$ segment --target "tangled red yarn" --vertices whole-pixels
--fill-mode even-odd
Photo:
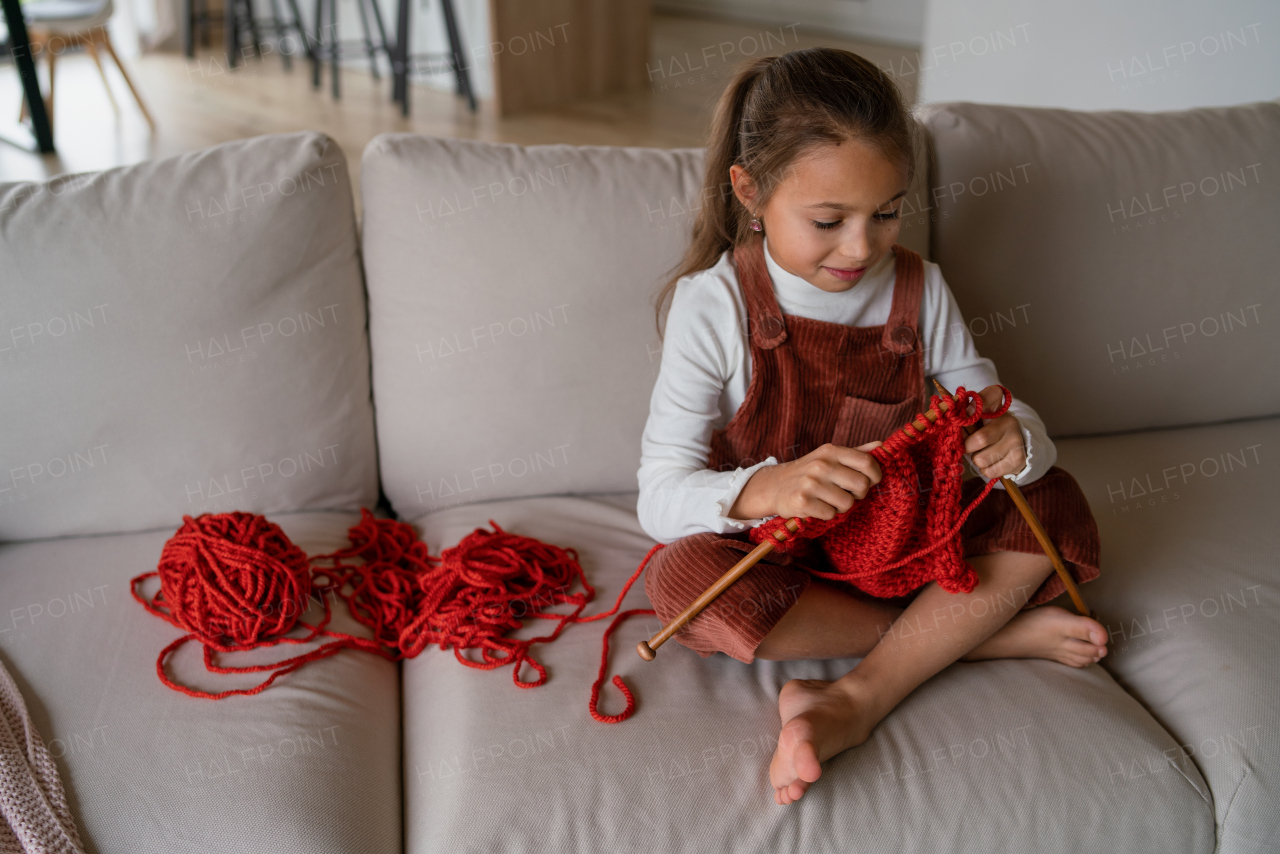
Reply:
[[[623,619],[652,609],[617,611],[656,547],[624,587],[612,610],[583,618],[581,611],[595,596],[574,551],[506,532],[490,519],[493,531],[479,528],[435,558],[409,525],[375,516],[363,507],[360,521],[348,531],[351,547],[309,558],[275,524],[258,515],[239,512],[184,517],[181,529],[165,544],[157,570],[132,579],[132,595],[150,611],[187,632],[160,652],[156,666],[163,684],[190,696],[211,699],[260,693],[281,676],[348,647],[372,652],[393,661],[416,656],[432,643],[453,651],[458,662],[485,670],[512,665],[513,681],[520,688],[534,688],[547,682],[546,668],[529,654],[531,646],[556,639],[569,623],[590,622],[617,615],[605,634],[601,664],[588,707],[594,719],[611,724],[629,718],[636,700],[618,675],[612,680],[627,701],[623,713],[604,716],[597,707],[606,672],[609,636]],[[209,693],[173,682],[164,669],[167,658],[190,639],[203,644],[205,667],[215,673],[271,672],[270,677],[256,687]],[[315,649],[274,664],[227,667],[217,663],[215,654],[250,650],[279,643],[303,644],[328,639]],[[343,598],[354,618],[372,631],[373,640],[329,629],[331,600]],[[528,618],[556,621],[550,634],[525,640],[504,637]],[[137,589],[141,581],[159,576],[160,589],[149,602]],[[313,598],[320,601],[324,615],[314,625],[301,618]],[[520,679],[520,666],[527,663],[539,676],[534,682]],[[480,649],[480,662],[462,655],[469,649]],[[573,609],[564,614],[549,610],[566,603]]]
[[[962,558],[959,531],[971,513],[998,482],[992,479],[966,509],[960,510],[961,463],[965,427],[1006,413],[1013,399],[1007,388],[1001,407],[994,412],[984,413],[980,395],[960,387],[945,409],[938,394],[931,397],[930,413],[937,417],[931,425],[922,413],[915,419],[928,425],[922,432],[909,424],[870,452],[881,465],[882,479],[865,498],[831,520],[801,519],[794,537],[784,527],[787,520],[779,516],[751,530],[750,538],[758,543],[780,531],[788,537],[774,547],[781,552],[796,552],[808,549],[810,540],[816,540],[836,572],[812,572],[816,576],[848,582],[876,597],[897,597],[933,580],[950,593],[968,593],[977,585],[978,576]]]
[[[661,545],[651,548],[608,611],[585,617],[580,612],[596,597],[574,551],[508,532],[490,520],[493,531],[478,528],[436,558],[407,523],[378,518],[362,507],[360,521],[349,529],[350,547],[310,558],[275,525],[259,515],[241,512],[189,516],[164,547],[157,569],[132,579],[132,595],[150,611],[186,632],[160,652],[155,666],[162,683],[189,696],[213,699],[260,693],[285,674],[347,648],[369,651],[392,661],[415,657],[430,645],[453,650],[458,662],[485,671],[510,665],[515,685],[531,689],[547,682],[547,670],[529,654],[533,645],[556,640],[568,625],[615,617],[603,635],[601,664],[590,693],[589,712],[598,722],[617,723],[633,715],[636,700],[619,675],[611,680],[627,701],[623,712],[607,716],[598,710],[612,632],[630,615],[655,613],[651,608],[619,612],[623,600]],[[928,429],[899,431],[873,452],[884,472],[883,480],[867,497],[833,520],[800,520],[799,532],[776,545],[780,551],[796,551],[817,539],[838,572],[815,574],[851,582],[875,596],[897,596],[933,579],[950,592],[969,592],[978,579],[961,557],[958,532],[969,514],[994,486],[993,480],[965,511],[958,510],[963,427],[1005,413],[1012,399],[1007,389],[1000,410],[984,415],[980,396],[960,388],[947,412],[936,395],[930,405],[938,419]],[[265,672],[271,675],[255,687],[210,693],[178,684],[167,675],[164,662],[180,647],[192,639],[202,644],[205,668],[219,674]],[[314,644],[320,645],[299,655],[271,664],[229,666],[219,665],[216,654],[246,651],[277,644]],[[344,599],[352,616],[372,632],[371,640],[331,629],[331,600]],[[530,618],[555,622],[550,633],[526,640],[506,637]],[[751,530],[756,543],[784,528],[781,516]],[[138,589],[143,581],[158,576],[160,588],[149,601]],[[313,625],[302,617],[316,599],[323,614]],[[921,501],[921,476],[930,471],[929,500]],[[538,675],[532,682],[519,678],[524,663]],[[463,655],[480,649],[480,662]]]

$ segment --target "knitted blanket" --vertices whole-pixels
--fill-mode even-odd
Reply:
[[[0,812],[5,820],[0,826],[0,854],[82,854],[83,848],[57,769],[30,717],[21,694],[7,669],[0,661],[0,799]]]

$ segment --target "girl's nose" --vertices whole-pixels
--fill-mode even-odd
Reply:
[[[848,258],[862,261],[868,259],[871,254],[871,249],[867,226],[864,222],[850,223],[850,228],[846,230],[841,247],[842,253]]]

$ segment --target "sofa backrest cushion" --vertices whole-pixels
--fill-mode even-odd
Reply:
[[[383,489],[400,517],[411,518],[440,507],[515,496],[636,489],[640,437],[661,352],[651,304],[664,274],[676,265],[684,248],[701,184],[701,151],[503,145],[390,133],[371,140],[362,161],[363,249],[368,289],[375,403]]]
[[[1280,383],[1258,381],[1280,371],[1272,296],[1280,263],[1280,103],[1166,113],[1084,112],[957,103],[934,106],[927,115],[935,152],[933,254],[958,301],[980,352],[995,361],[1002,381],[1039,411],[1052,435],[1088,434],[1219,421],[1280,413]]]
[[[527,147],[389,133],[370,142],[362,161],[363,253],[369,294],[373,379],[383,488],[398,514],[409,518],[450,505],[518,496],[636,490],[640,442],[662,353],[654,318],[653,297],[680,260],[701,202],[703,151],[551,145]],[[917,215],[902,236],[911,247],[927,250],[928,216]]]
[[[164,160],[39,183],[0,185],[0,365],[0,540],[138,530],[181,525],[182,515],[237,510],[262,513],[371,505],[378,496],[364,297],[350,184],[344,156],[333,140],[316,132],[247,139]]]

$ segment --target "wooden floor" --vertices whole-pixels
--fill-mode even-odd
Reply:
[[[460,99],[424,85],[413,86],[413,115],[406,120],[389,101],[389,80],[376,81],[358,66],[343,70],[341,101],[331,100],[326,80],[321,90],[312,90],[308,64],[295,62],[291,72],[283,71],[279,56],[253,62],[227,73],[216,51],[206,50],[194,61],[175,54],[148,54],[130,61],[129,67],[159,125],[153,136],[114,69],[107,70],[120,112],[114,112],[96,68],[87,56],[72,54],[59,58],[55,108],[55,140],[59,154],[41,157],[0,142],[0,181],[39,180],[62,173],[93,171],[171,155],[249,136],[309,129],[323,131],[337,140],[351,164],[358,164],[362,150],[372,137],[384,132],[406,132],[527,144],[553,143],[677,147],[704,145],[712,105],[726,84],[741,53],[720,62],[717,50],[705,67],[689,72],[686,66],[697,64],[704,47],[731,41],[748,49],[769,28],[775,53],[781,37],[789,49],[829,44],[858,52],[884,67],[902,68],[905,56],[918,66],[914,49],[859,43],[811,34],[796,29],[661,16],[654,18],[649,88],[499,120],[483,102],[477,115],[469,113]],[[18,116],[21,93],[14,68],[0,68],[0,127]],[[901,79],[906,96],[915,102],[915,78]]]

